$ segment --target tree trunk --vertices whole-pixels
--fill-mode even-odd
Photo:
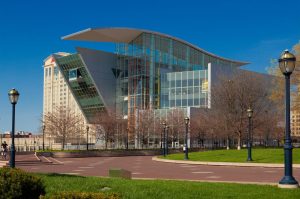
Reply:
[[[105,149],[107,149],[108,143],[107,133],[105,133]]]
[[[66,149],[65,148],[65,134],[62,139],[62,150]]]
[[[226,149],[229,150],[230,149],[229,142],[229,136],[227,136],[226,145]]]
[[[241,134],[239,131],[238,136],[238,141],[237,146],[237,150],[240,150],[241,148]]]
[[[144,147],[144,133],[142,135],[141,146],[142,150]]]

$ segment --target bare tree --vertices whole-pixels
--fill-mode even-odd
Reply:
[[[117,117],[116,120],[117,129],[116,130],[116,136],[117,146],[118,148],[123,147],[121,148],[126,148],[127,138],[127,132],[129,132],[129,129],[127,128],[128,124],[128,120],[123,118],[124,117]]]
[[[152,129],[153,131],[155,115],[153,110],[141,110],[143,111],[139,111],[138,122],[138,129],[137,127],[138,135],[138,142],[141,143],[141,148],[144,148],[145,143],[146,144],[149,146],[149,140],[152,135],[153,138],[153,135],[151,133]]]
[[[109,114],[107,112],[103,111],[103,112],[97,114],[94,119],[95,125],[96,131],[95,129],[96,134],[96,138],[99,140],[104,140],[105,146],[105,150],[106,148],[107,150],[109,142],[112,146],[112,144],[115,144],[115,137],[117,126],[117,120],[115,115]]]
[[[205,140],[209,138],[209,133],[214,125],[210,124],[209,115],[208,109],[200,109],[202,110],[198,110],[196,113],[195,112],[191,118],[190,123],[190,134],[191,140],[196,140],[199,148],[202,147],[203,149]]]
[[[152,121],[153,119],[153,124],[151,128],[150,127],[151,134],[150,138],[153,139],[154,143],[155,145],[156,143],[159,148],[162,148],[162,144],[163,128],[162,123],[164,119],[163,119],[161,115],[154,111],[153,112],[153,116]]]
[[[254,129],[266,122],[263,118],[265,112],[271,109],[274,109],[273,103],[269,100],[269,92],[268,90],[269,86],[268,82],[270,79],[261,75],[252,74],[241,72],[232,75],[230,79],[221,76],[218,83],[212,87],[212,108],[209,112],[210,119],[206,120],[210,124],[212,128],[218,131],[218,136],[226,136],[228,141],[233,132],[238,141],[237,148],[240,149],[242,139],[247,128],[247,116],[246,112],[247,108],[251,107],[254,113],[253,118]]]
[[[53,112],[46,113],[44,116],[44,120],[43,121],[46,127],[46,130],[48,134],[52,136],[60,139],[62,143],[62,150],[64,150],[67,139],[75,136],[81,132],[77,129],[84,125],[84,122],[81,117],[71,110],[62,106],[58,106],[60,107],[55,107]]]
[[[181,138],[182,139],[184,138],[185,126],[184,120],[185,116],[183,110],[181,109],[172,109],[167,113],[167,117],[166,120],[169,127],[169,136],[168,141],[170,137],[174,148],[174,143],[177,142],[179,143]]]

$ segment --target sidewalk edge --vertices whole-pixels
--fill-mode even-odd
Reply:
[[[279,164],[261,163],[244,163],[226,162],[211,162],[197,161],[193,161],[187,160],[189,161],[183,160],[170,160],[158,158],[159,157],[155,156],[151,158],[153,159],[151,160],[156,161],[168,163],[185,164],[201,165],[220,166],[228,166],[247,167],[257,167],[276,168],[283,168],[284,166],[284,164]],[[293,168],[300,168],[300,164],[293,164]]]

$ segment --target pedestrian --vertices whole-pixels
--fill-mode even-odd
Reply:
[[[2,156],[5,160],[6,159],[8,148],[7,149],[8,146],[6,142],[7,141],[4,141],[1,146],[2,146]]]

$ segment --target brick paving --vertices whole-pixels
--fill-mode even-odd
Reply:
[[[131,171],[133,178],[169,179],[205,181],[235,182],[244,183],[251,182],[249,183],[277,184],[279,180],[283,177],[283,168],[244,167],[228,166],[219,166],[197,165],[183,164],[169,163],[153,161],[151,156],[116,157],[99,157],[77,158],[47,158],[48,160],[42,157],[40,162],[33,154],[29,154],[25,155],[16,155],[16,166],[30,172],[51,173],[57,173],[78,175],[87,176],[108,176],[108,172],[109,168],[121,168]],[[294,177],[300,182],[300,168],[294,168]]]

